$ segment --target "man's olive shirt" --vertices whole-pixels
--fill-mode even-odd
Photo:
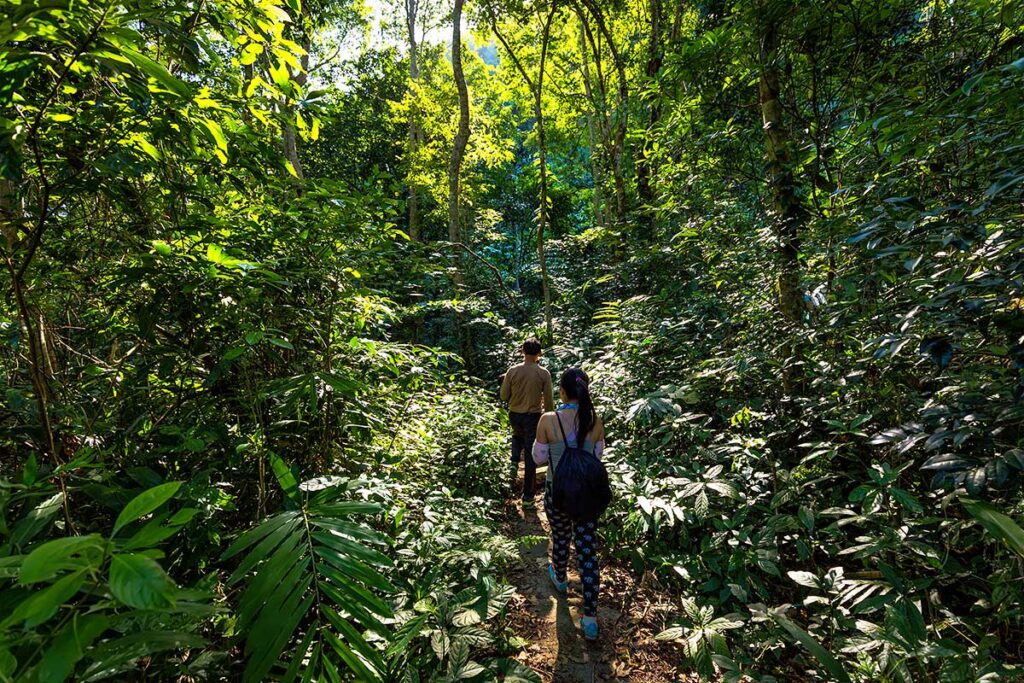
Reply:
[[[501,400],[508,401],[508,411],[515,413],[538,413],[555,410],[552,394],[552,379],[549,371],[536,362],[527,360],[510,368],[505,375],[500,392]]]

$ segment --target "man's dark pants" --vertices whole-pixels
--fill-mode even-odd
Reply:
[[[525,470],[522,497],[533,499],[536,475],[536,465],[533,459],[532,450],[541,413],[521,413],[509,412],[512,429],[512,454],[511,459],[516,469],[521,456],[525,459]]]

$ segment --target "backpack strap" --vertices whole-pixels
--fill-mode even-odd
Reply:
[[[562,435],[564,445],[566,449],[570,448],[566,436],[560,417],[558,412],[556,411],[555,416],[556,414],[556,421],[558,424],[560,431]]]

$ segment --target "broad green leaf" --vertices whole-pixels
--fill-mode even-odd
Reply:
[[[494,664],[494,672],[506,683],[541,683],[541,676],[535,672],[516,660],[508,658],[498,659]]]
[[[199,649],[206,645],[206,639],[194,634],[171,631],[141,631],[124,637],[107,640],[92,648],[88,654],[89,663],[78,679],[87,682],[102,680],[109,680],[115,675],[128,669],[134,661],[162,651],[189,648]]]
[[[153,518],[120,547],[125,550],[153,547],[180,531],[181,527],[188,523],[199,511],[194,508],[184,508],[176,512],[168,521],[166,513]]]
[[[83,569],[64,576],[52,585],[40,591],[36,591],[18,605],[9,616],[0,623],[0,628],[8,627],[23,622],[26,628],[31,629],[45,622],[55,615],[60,607],[79,591],[85,583],[87,576],[87,571]]]
[[[0,579],[16,579],[19,575],[22,563],[28,555],[13,555],[0,558]]]
[[[284,601],[276,604],[274,610],[265,610],[265,615],[252,626],[246,641],[246,652],[249,657],[249,662],[244,673],[245,681],[263,681],[289,641],[298,625],[307,612],[314,599],[313,595],[307,593],[310,583],[308,579],[298,584],[284,584],[294,586]]]
[[[803,571],[788,571],[787,576],[799,585],[811,588],[819,588],[819,581],[817,576],[811,572]]]
[[[357,675],[357,680],[372,682],[381,680],[380,674],[368,667],[366,663],[350,648],[348,644],[329,631],[325,635],[328,642],[336,655],[344,662],[347,667]]]
[[[155,560],[140,554],[114,554],[111,559],[109,578],[109,586],[112,594],[124,604],[141,609],[160,609],[174,606],[177,589],[174,584]]]
[[[662,631],[655,636],[655,639],[659,641],[675,641],[685,637],[686,630],[681,626],[673,626]]]
[[[228,142],[222,128],[219,123],[209,119],[203,118],[198,120],[208,132],[218,148],[222,151],[226,153],[228,148]]]
[[[143,151],[153,159],[158,161],[161,159],[161,155],[158,149],[153,144],[143,137],[139,136],[135,141]]]
[[[13,676],[17,668],[17,660],[10,652],[6,646],[0,646],[0,680],[13,680]]]
[[[1012,550],[1024,557],[1024,530],[1013,519],[1006,515],[990,504],[982,501],[961,498],[961,502],[967,511],[994,537],[1002,541]]]
[[[13,526],[10,539],[10,543],[15,547],[19,547],[30,541],[44,528],[48,526],[53,517],[60,511],[64,500],[63,493],[57,493],[39,504],[22,519]]]
[[[386,666],[379,650],[374,646],[367,642],[366,635],[355,628],[348,620],[343,618],[333,609],[325,606],[324,611],[333,627],[344,640],[354,651],[359,653],[361,660],[371,665],[374,669],[375,673],[384,670]]]
[[[43,657],[38,670],[39,683],[61,683],[71,676],[78,661],[82,659],[90,645],[108,628],[109,620],[106,616],[99,614],[75,615],[72,619],[55,637]]]
[[[264,540],[274,532],[287,525],[293,526],[299,522],[301,518],[296,512],[284,512],[268,519],[258,526],[243,533],[226,549],[221,557],[222,560],[229,559],[246,548]],[[272,547],[276,547],[277,540]]]
[[[430,641],[430,645],[436,656],[440,659],[445,659],[448,655],[451,643],[450,639],[447,633],[442,630],[436,630],[431,634]]]
[[[164,241],[160,240],[153,240],[151,244],[154,250],[161,255],[166,256],[172,255],[173,251],[171,245]]]
[[[154,511],[173,497],[181,487],[181,482],[168,482],[147,490],[137,496],[127,504],[118,516],[112,532],[112,536],[117,534],[120,529],[129,524]]]
[[[19,582],[27,585],[49,580],[66,570],[97,569],[102,558],[103,539],[99,535],[94,534],[86,536],[78,536],[55,539],[36,547],[24,560],[19,571]],[[97,551],[91,554],[94,562],[90,562],[88,557],[84,557],[90,550]]]
[[[165,67],[139,52],[128,48],[122,48],[121,52],[144,73],[155,81],[166,90],[183,98],[191,97],[191,90],[186,83],[170,74]]]
[[[298,482],[288,465],[275,452],[268,452],[268,457],[274,474],[285,495],[294,502],[298,502],[299,496]]]

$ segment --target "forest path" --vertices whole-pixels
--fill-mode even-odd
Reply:
[[[544,509],[541,483],[534,510],[524,511],[515,498],[506,503],[507,534],[520,541],[521,561],[508,578],[518,590],[511,606],[511,621],[516,634],[530,642],[517,658],[539,673],[546,683],[600,683],[614,681],[629,681],[633,683],[660,683],[697,680],[678,676],[675,664],[681,657],[672,644],[655,641],[654,636],[666,612],[672,612],[674,606],[670,597],[637,585],[634,575],[618,566],[602,566],[602,586],[599,602],[600,639],[593,643],[585,641],[578,625],[582,604],[579,578],[575,570],[575,559],[570,560],[568,596],[560,596],[554,590],[547,576],[549,530]]]

